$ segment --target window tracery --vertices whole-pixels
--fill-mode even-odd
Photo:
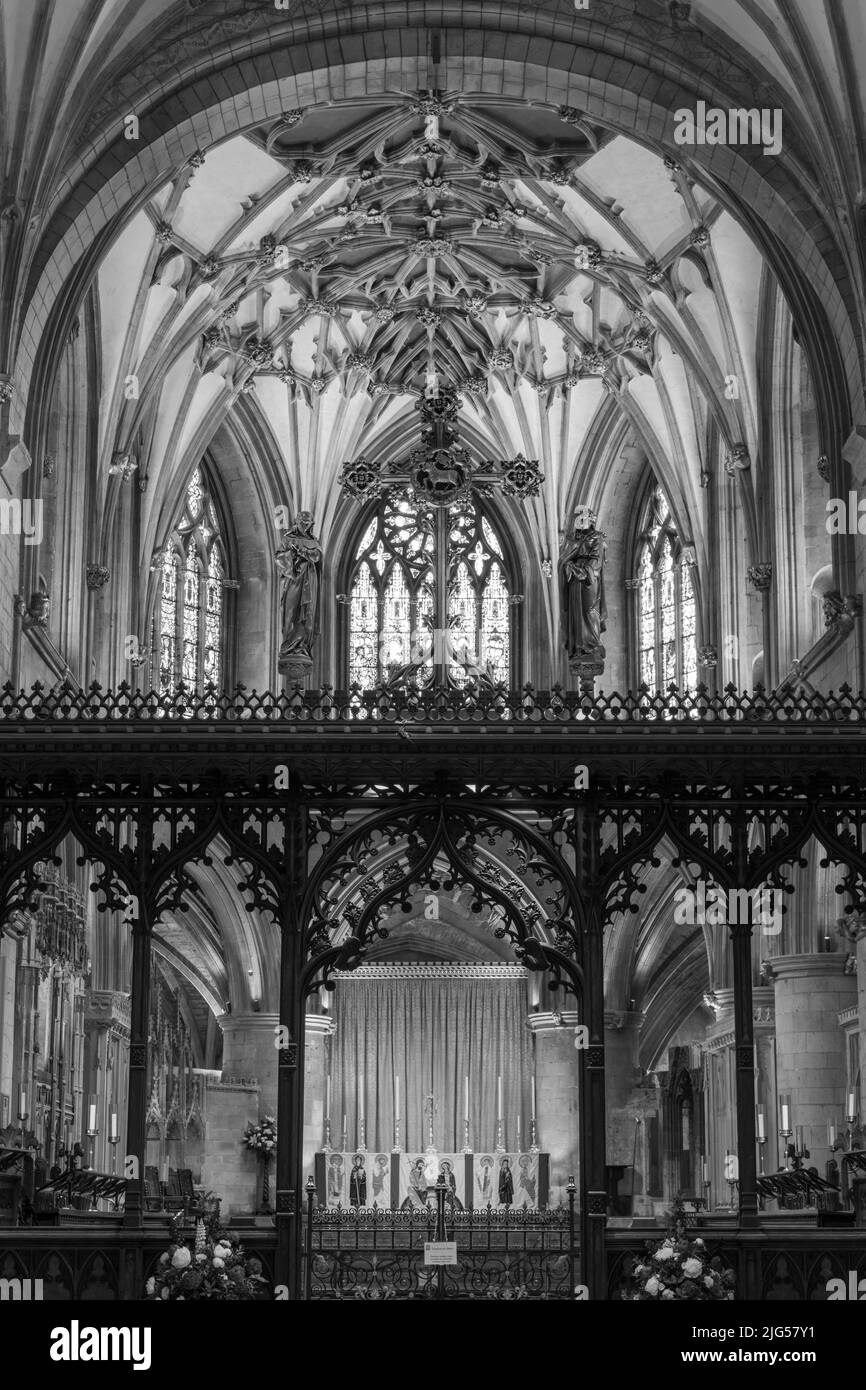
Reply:
[[[198,466],[193,473],[187,488],[182,516],[163,553],[157,609],[157,652],[158,688],[162,694],[171,694],[180,682],[197,690],[209,683],[219,687],[223,678],[223,603],[225,568],[218,516],[201,471]]]

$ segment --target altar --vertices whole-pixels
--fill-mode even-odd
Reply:
[[[318,1203],[329,1208],[377,1209],[394,1211],[426,1207],[428,1192],[443,1176],[451,1204],[460,1211],[510,1207],[535,1211],[546,1209],[549,1198],[549,1154],[540,1152],[483,1152],[479,1153],[424,1151],[391,1152],[354,1150],[317,1152],[314,1160]]]

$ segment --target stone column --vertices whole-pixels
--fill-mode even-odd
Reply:
[[[712,1209],[730,1206],[731,1188],[725,1176],[725,1155],[737,1149],[736,1110],[734,1004],[733,988],[719,988],[704,996],[704,1004],[714,1014],[714,1021],[707,1027],[705,1043],[705,1157],[709,1187],[703,1186],[703,1193]]]
[[[849,950],[856,953],[856,1002],[858,1008],[860,1093],[858,1099],[859,1126],[866,1126],[866,911],[857,911],[839,920],[839,933],[849,946]]]
[[[642,1210],[647,1179],[645,1117],[649,1111],[646,1094],[635,1089],[640,1079],[638,1058],[639,1034],[644,1017],[642,1012],[605,1010],[606,1163],[636,1170],[631,1186],[635,1199],[635,1206]]]
[[[857,983],[852,976],[843,974],[844,958],[840,953],[813,953],[773,957],[765,966],[775,985],[777,1094],[791,1094],[791,1124],[803,1126],[805,1146],[811,1154],[806,1166],[815,1166],[821,1174],[830,1155],[827,1143],[827,1121],[833,1117],[840,1126],[845,1104],[846,1063],[844,1035],[838,1023],[838,1014],[855,1003]],[[773,1118],[773,1128],[779,1129],[778,1112]]]
[[[325,1086],[330,1064],[330,1037],[335,1033],[336,1022],[328,1014],[307,1014],[305,1024],[303,1180],[314,1174],[314,1155],[322,1149],[324,1138],[324,1110]],[[332,1148],[338,1141],[336,1131],[332,1129]]]
[[[223,1014],[217,1020],[223,1034],[222,1078],[227,1082],[242,1080],[259,1085],[263,1113],[276,1114],[277,1069],[278,1065],[277,1030],[279,1018],[277,1013],[248,1012]]]
[[[537,1140],[540,1150],[550,1155],[550,1206],[567,1205],[566,1185],[569,1177],[573,1175],[579,1188],[579,1116],[578,1059],[574,1044],[578,1015],[576,1011],[564,1011],[556,1015],[548,1011],[530,1014],[526,1022],[534,1037],[537,1122]]]

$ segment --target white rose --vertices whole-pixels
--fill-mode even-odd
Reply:
[[[704,1280],[703,1280],[705,1287],[712,1289],[714,1285],[714,1279],[710,1276],[704,1276]]]
[[[189,1250],[185,1247],[179,1247],[175,1251],[171,1261],[173,1268],[180,1269],[185,1269],[190,1265],[192,1257]]]
[[[693,1279],[698,1277],[701,1273],[702,1269],[702,1265],[699,1259],[692,1257],[685,1260],[682,1267],[684,1274],[688,1277]]]
[[[674,1298],[674,1294],[672,1290],[668,1289],[665,1289],[662,1294],[662,1300],[669,1300]]]
[[[221,1258],[216,1256],[213,1259],[212,1263],[215,1268],[220,1269],[224,1268],[225,1261]]]
[[[705,1248],[703,1240],[700,1238],[696,1238],[693,1242],[694,1246],[698,1249],[702,1250]]]
[[[146,1282],[146,1293],[152,1296],[155,1291],[155,1279],[152,1275]]]
[[[675,1253],[674,1249],[668,1245],[662,1245],[655,1253],[655,1258],[660,1260],[665,1261],[674,1257]]]
[[[658,1279],[653,1275],[647,1282],[645,1286],[645,1291],[653,1297],[658,1295],[660,1286]]]

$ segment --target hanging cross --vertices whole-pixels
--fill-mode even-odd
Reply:
[[[425,1114],[428,1118],[428,1148],[435,1148],[434,1139],[434,1116],[438,1111],[438,1106],[433,1093],[429,1093],[426,1098],[425,1107]]]
[[[468,451],[458,443],[457,419],[462,399],[454,387],[443,384],[436,374],[434,391],[415,402],[423,421],[420,444],[405,462],[368,461],[363,456],[352,462],[343,462],[339,480],[341,489],[356,500],[367,501],[392,485],[409,484],[419,505],[448,508],[468,499],[473,487],[485,490],[499,486],[504,494],[522,500],[537,495],[544,479],[537,460],[528,460],[521,455],[511,460],[488,460],[473,464]],[[428,390],[433,385],[431,364],[427,374]]]
[[[369,461],[362,456],[353,462],[343,462],[339,481],[343,492],[364,503],[393,486],[410,485],[417,508],[433,509],[435,572],[432,577],[434,607],[424,624],[431,632],[421,634],[408,665],[395,670],[388,679],[396,684],[415,677],[432,660],[432,685],[447,686],[449,669],[456,664],[468,676],[492,684],[494,679],[470,652],[462,651],[453,613],[448,609],[452,579],[448,567],[448,540],[452,524],[452,509],[470,499],[473,489],[484,491],[497,486],[507,495],[523,499],[537,494],[544,479],[537,462],[519,456],[512,460],[489,460],[473,465],[468,451],[459,445],[456,425],[461,399],[454,388],[443,384],[432,363],[428,363],[428,388],[433,390],[415,403],[423,422],[420,445],[405,462]]]

